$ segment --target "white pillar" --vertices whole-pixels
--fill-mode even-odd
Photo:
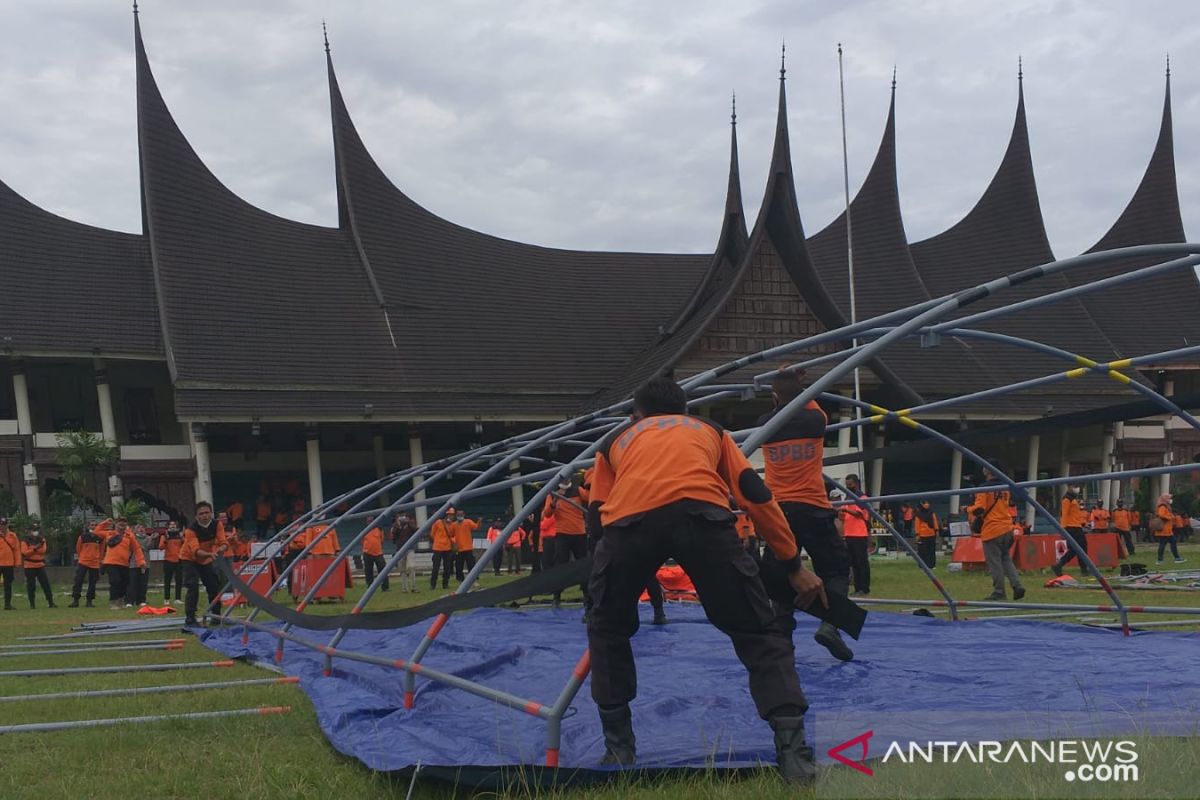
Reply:
[[[524,506],[526,502],[523,485],[512,486],[511,494],[514,516]],[[510,466],[510,473],[512,477],[518,477],[521,473],[521,469],[519,461],[514,461]]]
[[[13,388],[16,406],[19,435],[31,435],[33,431],[30,409],[27,378],[23,370],[19,369],[12,374]]]
[[[1039,467],[1040,434],[1034,434],[1030,437],[1028,454],[1026,476],[1027,480],[1037,480]],[[1026,508],[1025,520],[1027,525],[1032,526],[1035,520],[1036,512],[1033,504],[1028,504]],[[1030,494],[1036,498],[1036,489],[1029,489]]]
[[[117,436],[110,384],[106,367],[103,359],[94,359],[94,370],[102,434],[105,440],[111,445],[117,445]]]
[[[213,502],[211,467],[206,429],[202,423],[193,423],[189,428],[189,435],[193,457],[196,465],[195,494],[197,502],[202,501]]]
[[[315,509],[324,502],[320,454],[319,428],[314,424],[306,426],[306,447],[308,480],[310,492],[310,508]]]
[[[27,513],[41,517],[41,510],[39,484],[37,472],[35,465],[31,463],[23,465],[23,473],[26,501]]]
[[[1115,422],[1114,427],[1114,467],[1117,472],[1125,470],[1124,455],[1124,422]],[[1123,499],[1122,480],[1114,480],[1110,489],[1110,496],[1107,501],[1110,509],[1115,507],[1117,500]]]
[[[1102,445],[1101,473],[1110,473],[1113,469],[1114,432],[1113,428],[1105,426]],[[1101,479],[1099,490],[1099,499],[1105,503],[1106,507],[1111,508],[1111,489],[1112,483],[1111,479]]]
[[[419,429],[410,428],[409,442],[410,464],[415,467],[425,463],[423,455],[422,441]],[[415,517],[418,527],[426,522],[428,515],[426,506],[417,506],[415,513]],[[415,500],[422,501],[426,499],[426,492],[422,490],[415,494]],[[421,482],[421,478],[413,478],[414,489]]]
[[[851,451],[852,429],[848,427],[837,430],[837,437],[838,455],[844,455]],[[847,406],[842,406],[839,411],[839,423],[846,423],[852,420],[852,410]]]
[[[1165,473],[1160,476],[1161,478],[1159,494],[1171,493],[1171,473]],[[1163,465],[1168,466],[1173,463],[1173,452],[1169,450],[1163,454]],[[1150,500],[1152,504],[1157,500],[1157,495]]]
[[[954,450],[951,455],[951,466],[950,487],[953,491],[962,488],[962,451]],[[960,509],[961,496],[955,495],[949,499],[949,514],[952,519],[956,519]]]
[[[882,458],[877,458],[872,461],[870,492],[871,496],[876,497],[882,495],[883,468],[884,462]],[[884,448],[886,443],[884,431],[879,431],[874,435],[873,445],[875,449],[880,449]]]

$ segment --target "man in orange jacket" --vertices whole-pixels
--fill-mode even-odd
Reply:
[[[26,579],[28,599],[31,609],[35,607],[36,588],[39,583],[50,608],[56,608],[51,587],[45,569],[45,562],[47,550],[47,542],[38,529],[34,528],[25,538],[22,544],[22,561]]]
[[[976,493],[970,512],[973,517],[982,519],[982,529],[980,533],[986,563],[993,582],[993,592],[984,600],[989,601],[1003,601],[1007,599],[1005,579],[1013,586],[1013,600],[1023,599],[1025,592],[1011,556],[1014,526],[1009,513],[1009,492],[1002,490]],[[996,474],[984,467],[985,482],[997,481]]]
[[[842,521],[843,536],[848,553],[851,573],[855,590],[851,596],[866,596],[870,594],[870,582],[871,578],[869,553],[870,545],[869,523],[870,515],[865,505],[846,504],[839,509],[839,515]],[[862,489],[859,477],[853,473],[845,478],[845,486],[863,501],[869,496]]]
[[[206,501],[199,501],[195,507],[195,520],[183,533],[183,543],[180,550],[180,558],[183,568],[185,595],[185,625],[194,626],[198,624],[197,614],[200,582],[204,584],[208,601],[205,611],[206,616],[212,610],[219,611],[219,594],[221,582],[213,565],[216,558],[224,555],[228,548],[225,531],[214,518],[212,505]]]
[[[134,533],[129,529],[127,520],[123,517],[117,517],[111,524],[111,533],[107,527],[102,562],[109,577],[110,611],[132,606],[132,603],[122,603],[121,599],[127,597],[131,584],[131,563],[136,570],[146,566],[145,555]],[[97,525],[97,531],[101,530],[101,526]]]
[[[96,586],[100,572],[103,537],[99,532],[86,528],[77,538],[75,547],[76,559],[76,566],[72,590],[72,601],[68,606],[74,608],[78,607],[83,589],[84,580],[87,579],[86,607],[93,607],[96,594]]]
[[[21,546],[17,535],[9,529],[7,517],[0,517],[0,578],[3,578],[5,610],[16,610],[12,604],[13,582],[15,578],[15,568],[21,565]]]
[[[442,588],[447,590],[454,561],[453,546],[454,542],[449,522],[457,514],[452,506],[447,511],[446,515],[433,523],[430,529],[430,534],[432,549],[432,562],[430,580],[430,588],[435,590],[440,568],[442,571]]]
[[[1124,500],[1118,499],[1116,507],[1112,512],[1112,523],[1114,528],[1121,537],[1124,543],[1127,554],[1132,555],[1136,552],[1132,534],[1133,526],[1133,518],[1129,510],[1125,508]]]
[[[1079,502],[1080,488],[1075,486],[1069,486],[1061,502],[1060,511],[1060,525],[1066,532],[1067,536],[1071,539],[1085,552],[1087,548],[1083,527],[1086,521],[1086,516]],[[1061,577],[1065,566],[1079,557],[1069,547],[1067,551],[1052,567],[1054,574]]]
[[[924,564],[931,569],[936,568],[937,540],[940,523],[928,500],[921,500],[914,514],[914,530],[917,540],[918,555]]]
[[[375,578],[376,571],[383,576],[381,590],[385,592],[390,590],[388,575],[385,570],[386,562],[383,553],[383,543],[384,535],[382,529],[374,524],[375,520],[374,516],[369,516],[365,519],[368,530],[362,541],[362,553],[366,586],[370,586]]]
[[[715,626],[731,638],[735,651],[749,673],[750,690],[759,714],[774,728],[778,765],[786,779],[811,783],[816,773],[812,750],[805,744],[803,715],[808,707],[798,678],[790,629],[785,629],[766,592],[756,563],[737,538],[729,496],[750,515],[782,567],[801,607],[828,602],[820,578],[803,568],[793,535],[771,493],[729,435],[713,421],[688,415],[686,393],[674,382],[660,376],[635,391],[633,416],[604,439],[596,457],[589,507],[589,530],[598,537],[588,588],[594,603],[588,624],[592,695],[599,709],[606,751],[602,765],[633,765],[637,756],[629,702],[636,696],[636,670],[629,640],[639,627],[638,599],[665,559],[674,558],[692,579],[705,611]]]
[[[473,533],[479,526],[479,521],[466,517],[465,512],[459,508],[453,521],[448,523],[450,532],[457,552],[455,560],[456,577],[460,583],[464,580],[466,573],[475,567],[476,559],[474,554]]]
[[[159,547],[164,553],[163,569],[164,579],[164,603],[170,603],[172,582],[175,586],[175,604],[182,604],[183,571],[180,556],[183,540],[183,535],[176,520],[170,520],[165,532],[160,538]]]

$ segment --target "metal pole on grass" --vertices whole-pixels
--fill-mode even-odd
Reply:
[[[283,714],[290,712],[291,706],[275,706],[219,711],[197,712],[177,714],[111,718],[103,719],[24,724],[0,726],[0,734],[42,732],[117,725],[191,719],[203,719],[238,716]]]

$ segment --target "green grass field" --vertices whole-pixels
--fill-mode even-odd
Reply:
[[[289,684],[134,697],[0,702],[0,724],[182,713],[197,711],[290,705],[290,715],[159,722],[106,728],[0,735],[0,798],[183,798],[406,797],[408,781],[372,773],[357,761],[337,754],[320,733],[312,708],[301,690]],[[1059,767],[879,764],[873,779],[840,766],[826,770],[814,792],[807,795],[779,782],[771,771],[733,778],[702,774],[668,778],[627,778],[611,786],[540,793],[519,786],[501,796],[557,796],[579,798],[625,798],[723,797],[759,800],[789,797],[1146,797],[1179,798],[1197,796],[1196,775],[1200,775],[1200,738],[1160,739],[1137,737],[1141,777],[1137,783],[1068,783]],[[264,670],[240,664],[233,667],[153,673],[20,677],[0,677],[0,696],[269,677]],[[217,660],[219,656],[188,637],[183,651],[105,652],[90,647],[69,655],[0,657],[0,671],[65,666],[171,663]],[[67,609],[28,608],[22,591],[16,596],[18,612],[0,612],[0,645],[15,644],[18,636],[67,632],[73,624],[134,616],[132,610]],[[878,560],[873,563],[873,594],[878,597],[933,598],[933,589],[908,560]],[[1047,576],[1028,576],[1028,601],[1099,604],[1107,601],[1096,590],[1055,590],[1040,588]],[[990,590],[990,579],[978,572],[948,573],[944,563],[938,572],[956,598],[981,600]],[[1124,592],[1129,604],[1200,606],[1200,594],[1168,591]],[[403,594],[393,590],[371,609],[414,605],[433,599],[442,592]],[[413,798],[472,796],[448,784],[420,781]],[[78,640],[93,643],[111,639],[169,639],[171,634],[149,633]],[[1200,546],[1185,547],[1189,565],[1200,566]],[[348,605],[316,605],[314,613],[343,613]]]

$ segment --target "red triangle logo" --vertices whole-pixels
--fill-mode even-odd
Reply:
[[[873,731],[869,730],[828,750],[828,755],[838,762],[861,772],[869,776],[873,776],[873,770],[864,763],[868,755],[869,741],[873,735]],[[861,745],[861,754],[857,760],[853,760],[842,754],[845,750]]]

